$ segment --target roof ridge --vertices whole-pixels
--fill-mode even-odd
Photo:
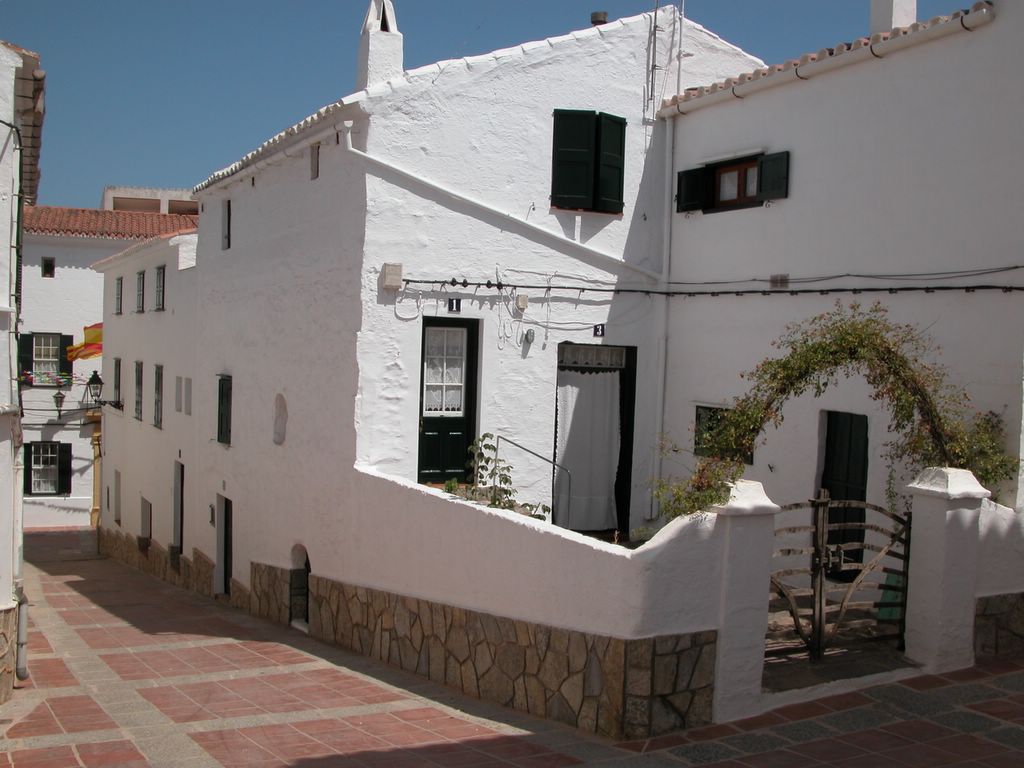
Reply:
[[[669,108],[694,101],[753,81],[759,81],[781,73],[788,72],[813,62],[835,59],[845,53],[871,47],[888,40],[906,37],[957,20],[975,13],[993,11],[992,0],[981,0],[969,8],[938,16],[903,27],[897,27],[890,31],[856,38],[850,42],[842,42],[775,64],[749,71],[705,85],[687,88],[662,102],[661,109]]]
[[[288,139],[323,121],[326,117],[351,105],[394,93],[412,85],[414,80],[424,79],[431,74],[438,77],[448,69],[451,64],[461,63],[469,70],[473,64],[488,62],[497,63],[515,56],[524,57],[540,50],[549,50],[557,44],[604,36],[635,24],[655,13],[675,13],[675,6],[665,5],[655,11],[649,11],[561,35],[531,41],[477,55],[443,60],[405,71],[394,78],[370,85],[366,88],[342,97],[273,136],[235,162],[215,172],[191,190],[195,193],[234,175],[255,162]]]

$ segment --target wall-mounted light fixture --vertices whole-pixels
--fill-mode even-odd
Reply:
[[[62,411],[66,396],[64,392],[60,389],[58,384],[58,389],[53,395],[53,399],[57,414],[57,420],[61,421]]]
[[[119,400],[115,401],[106,401],[100,399],[103,386],[103,382],[97,371],[94,370],[91,375],[86,384],[87,390],[90,398],[94,406],[110,405],[118,409],[123,409],[123,402]],[[58,413],[60,407],[58,405]]]

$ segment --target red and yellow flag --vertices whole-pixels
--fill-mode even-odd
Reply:
[[[81,343],[67,347],[67,359],[71,361],[88,359],[100,356],[102,353],[103,329],[103,323],[101,322],[83,328],[83,340]]]

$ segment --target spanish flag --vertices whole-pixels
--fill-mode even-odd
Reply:
[[[81,343],[67,347],[66,353],[69,361],[90,359],[102,355],[103,323],[101,322],[83,328],[83,340]]]

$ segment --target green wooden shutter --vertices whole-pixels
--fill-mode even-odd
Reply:
[[[24,446],[24,457],[23,461],[24,465],[23,478],[23,491],[24,495],[31,495],[32,491],[32,443],[26,443]]]
[[[68,359],[67,348],[75,343],[72,335],[66,335],[62,334],[60,337],[59,362],[59,370],[66,383],[70,383],[73,375],[73,361]]]
[[[33,370],[33,334],[29,333],[21,333],[18,342],[18,353],[20,377],[22,382],[25,386],[30,386],[33,384],[31,375]]]
[[[595,202],[594,210],[611,213],[622,213],[624,206],[624,160],[626,119],[601,113],[598,117],[598,160]]]
[[[712,207],[714,173],[708,167],[700,167],[684,171],[680,171],[677,176],[677,212],[694,211]]]
[[[788,197],[788,184],[790,153],[786,151],[763,156],[758,161],[758,199],[764,201],[784,198]]]
[[[231,440],[231,411],[232,389],[232,380],[230,376],[220,376],[218,384],[218,442],[226,444],[230,444]]]
[[[68,495],[71,493],[72,464],[72,445],[69,443],[58,443],[58,487],[57,489],[59,494]]]
[[[572,209],[594,209],[595,172],[595,147],[597,132],[596,128],[597,114],[591,111],[555,110],[553,136],[551,206]]]

